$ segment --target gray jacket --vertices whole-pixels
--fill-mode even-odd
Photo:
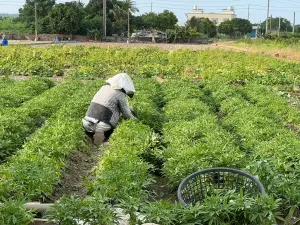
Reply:
[[[94,118],[95,120],[104,122],[111,125],[114,129],[117,125],[120,118],[120,114],[122,113],[123,118],[126,119],[134,118],[129,107],[127,103],[126,94],[121,90],[116,90],[112,89],[110,85],[105,85],[98,91],[94,97],[86,114],[86,116],[90,118]]]

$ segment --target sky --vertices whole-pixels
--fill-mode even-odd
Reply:
[[[204,9],[205,12],[211,12],[216,13],[221,12],[221,10],[230,6],[234,7],[238,18],[248,18],[248,5],[249,7],[250,21],[253,23],[259,23],[267,18],[267,8],[268,0],[135,0],[135,4],[139,11],[136,15],[146,13],[151,11],[151,4],[152,6],[152,11],[157,13],[161,12],[165,9],[167,9],[174,12],[181,23],[186,22],[186,13],[187,13],[193,10],[194,5],[197,5],[199,9]],[[289,19],[293,24],[293,15],[296,11],[296,24],[300,24],[300,0],[270,0],[270,14],[273,17],[279,17],[279,16]],[[18,9],[24,4],[25,0],[0,0],[0,13],[18,13]],[[65,2],[68,0],[56,0],[57,3]],[[89,0],[80,0],[84,3],[88,3]]]

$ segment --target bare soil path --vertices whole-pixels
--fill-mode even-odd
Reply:
[[[91,174],[94,167],[96,167],[99,162],[99,160],[103,153],[104,148],[102,150],[98,149],[92,144],[90,140],[88,140],[88,149],[80,150],[82,151],[77,150],[73,151],[68,158],[68,162],[66,167],[62,174],[60,182],[55,186],[53,194],[50,198],[50,202],[54,202],[60,199],[64,195],[69,197],[72,195],[77,197],[82,198],[88,194],[88,190],[85,184],[91,180],[92,178]]]

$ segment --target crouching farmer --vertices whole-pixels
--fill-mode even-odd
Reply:
[[[120,73],[111,78],[107,80],[105,85],[101,87],[92,100],[86,115],[82,121],[86,134],[90,136],[94,141],[95,145],[101,145],[103,141],[107,141],[110,136],[113,132],[117,125],[121,114],[124,119],[136,119],[133,115],[127,103],[126,96],[133,97],[135,92],[134,84],[131,78],[125,73]]]

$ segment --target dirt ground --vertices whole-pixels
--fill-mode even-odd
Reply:
[[[96,167],[103,152],[99,150],[88,140],[89,149],[84,150],[80,151],[76,150],[72,152],[68,159],[68,163],[66,169],[62,172],[62,176],[60,181],[55,187],[53,192],[54,194],[50,198],[51,203],[56,201],[60,199],[64,195],[69,197],[72,195],[80,197],[85,197],[88,191],[85,185],[86,182],[90,181],[91,177],[91,173],[94,167]]]

